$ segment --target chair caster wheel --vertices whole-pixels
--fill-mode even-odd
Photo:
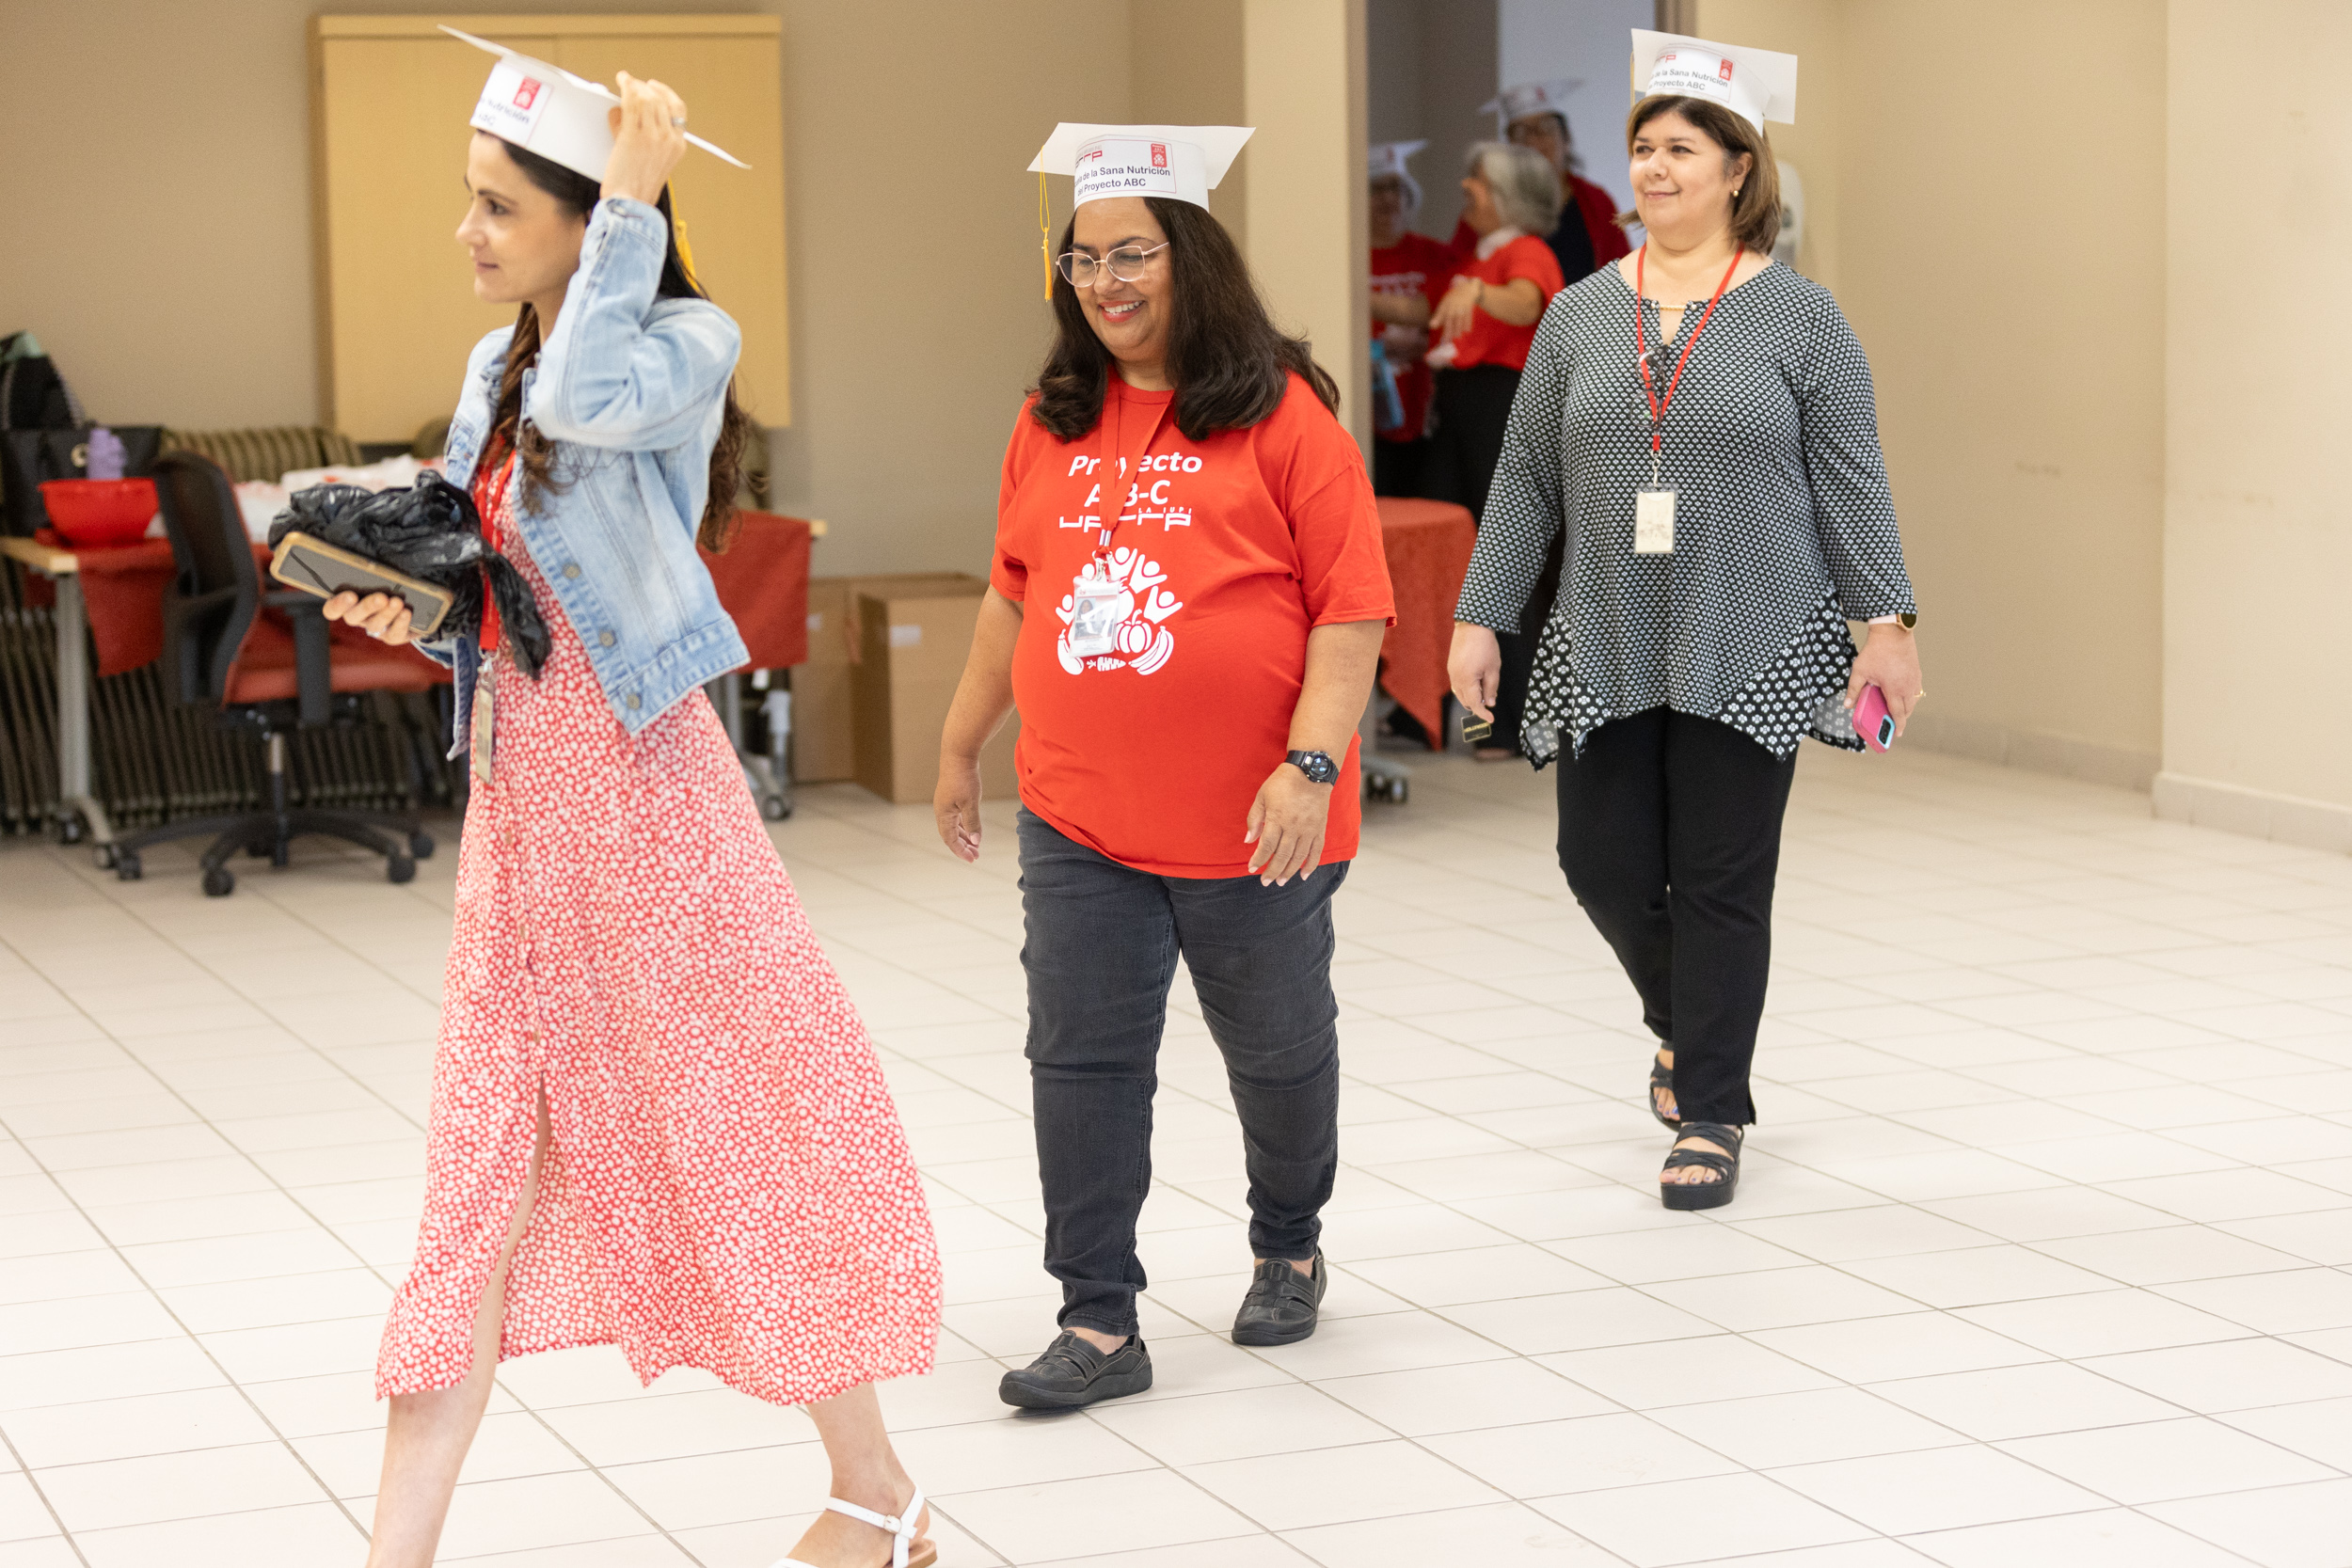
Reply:
[[[201,883],[203,894],[209,897],[225,897],[232,893],[236,884],[235,875],[224,866],[209,868],[203,873]]]
[[[60,846],[71,846],[79,842],[87,835],[87,826],[78,815],[68,815],[56,818],[53,824],[52,834],[55,842]]]
[[[431,858],[437,847],[436,841],[428,834],[420,831],[409,835],[408,844],[411,856],[417,861]]]
[[[137,852],[118,849],[113,852],[113,868],[119,880],[132,881],[141,879],[144,870]]]
[[[93,847],[93,860],[96,867],[102,870],[113,869],[116,864],[116,853],[113,846],[109,844],[100,844]]]
[[[396,884],[403,884],[413,880],[416,875],[416,864],[414,860],[405,855],[388,857],[386,872],[388,881]]]
[[[770,796],[761,801],[760,806],[762,816],[771,821],[782,821],[789,818],[792,809],[789,803],[778,797]]]

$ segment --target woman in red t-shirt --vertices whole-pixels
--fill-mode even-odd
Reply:
[[[1434,445],[1425,472],[1424,495],[1464,505],[1481,518],[1534,328],[1550,300],[1565,285],[1556,257],[1547,241],[1563,201],[1552,166],[1535,151],[1510,143],[1487,142],[1473,147],[1462,187],[1466,197],[1464,221],[1478,237],[1472,253],[1461,261],[1431,323],[1440,341],[1428,356],[1436,371]],[[1531,625],[1503,639],[1503,674],[1491,734],[1473,750],[1479,760],[1500,760],[1518,754],[1518,723],[1543,614],[1548,613],[1559,573],[1555,557],[1546,582],[1531,599]]]
[[[1451,279],[1457,259],[1451,245],[1407,228],[1421,203],[1421,191],[1404,166],[1405,157],[1421,143],[1402,143],[1375,148],[1369,184],[1370,285],[1373,335],[1393,370],[1402,417],[1394,426],[1375,424],[1373,476],[1377,495],[1413,497],[1422,495],[1422,472],[1430,444],[1427,429],[1432,373],[1422,358],[1429,342],[1427,325]]]
[[[1360,800],[1355,737],[1392,608],[1376,509],[1359,452],[1334,416],[1338,393],[1305,344],[1273,326],[1231,236],[1190,197],[1090,196],[1083,179],[1051,295],[1058,334],[1004,459],[992,581],[944,737],[935,808],[942,840],[968,862],[981,846],[979,751],[1018,700],[1019,847],[1034,1106],[1046,1221],[1045,1266],[1065,1289],[1059,1333],[1031,1367],[1005,1374],[1000,1397],[1024,1408],[1072,1408],[1151,1386],[1151,1358],[1137,1333],[1136,1224],[1148,1189],[1156,1054],[1180,953],[1225,1060],[1247,1153],[1255,1273],[1234,1324],[1238,1344],[1285,1344],[1313,1332],[1325,1281],[1318,1221],[1337,1167],[1337,1050],[1331,900],[1356,849]]]

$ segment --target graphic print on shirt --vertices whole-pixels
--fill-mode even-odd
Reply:
[[[1073,675],[1087,669],[1108,670],[1130,667],[1146,675],[1160,670],[1173,654],[1174,636],[1164,622],[1184,606],[1163,585],[1168,579],[1164,570],[1139,549],[1120,546],[1107,556],[1091,559],[1083,567],[1056,610],[1066,627],[1057,640],[1057,651],[1063,668]]]

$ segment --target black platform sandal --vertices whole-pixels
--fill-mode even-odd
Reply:
[[[1670,1130],[1679,1130],[1683,1124],[1678,1118],[1667,1117],[1660,1107],[1658,1093],[1661,1090],[1670,1095],[1674,1092],[1673,1069],[1665,1065],[1654,1052],[1651,1066],[1649,1081],[1649,1107],[1654,1117]]]
[[[1661,1183],[1661,1201],[1666,1210],[1699,1211],[1723,1206],[1731,1202],[1739,1180],[1739,1164],[1743,1136],[1740,1129],[1717,1123],[1686,1119],[1680,1126],[1681,1138],[1702,1138],[1730,1150],[1728,1155],[1709,1149],[1673,1149],[1666,1158],[1662,1170],[1697,1166],[1717,1172],[1720,1180],[1695,1183]]]

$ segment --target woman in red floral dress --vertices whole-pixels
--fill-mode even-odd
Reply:
[[[520,569],[546,620],[547,641],[485,625],[483,645],[424,645],[457,665],[461,721],[475,754],[432,1097],[427,1187],[415,1262],[387,1318],[376,1380],[391,1405],[369,1568],[428,1565],[501,1357],[612,1342],[646,1384],[673,1366],[696,1366],[762,1401],[806,1405],[833,1461],[834,1497],[787,1560],[818,1568],[917,1568],[935,1560],[921,1497],[893,1453],[871,1384],[930,1368],[941,1303],[936,1247],[914,1164],[872,1045],[801,911],[700,682],[744,657],[691,546],[724,537],[746,421],[731,393],[736,328],[694,286],[675,244],[663,185],[683,150],[684,106],[667,87],[625,77],[613,149],[599,180],[484,133],[472,138],[465,243],[482,298],[520,304],[519,323],[477,348],[450,439],[451,480],[472,483],[489,535]],[[343,594],[326,609],[391,642],[408,639],[408,611],[396,600]]]

